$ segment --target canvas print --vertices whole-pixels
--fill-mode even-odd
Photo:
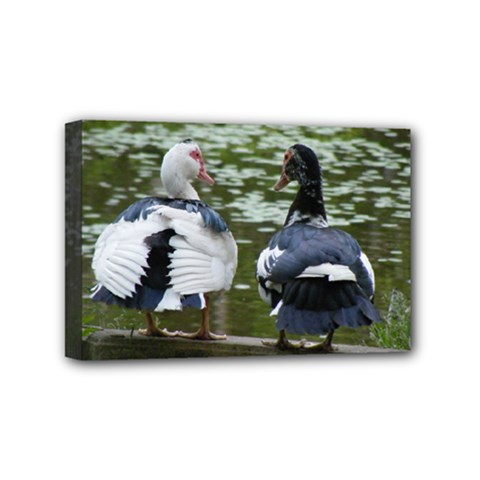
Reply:
[[[408,352],[411,344],[410,273],[410,212],[411,188],[410,133],[409,129],[332,127],[324,126],[111,121],[87,120],[66,124],[66,356],[87,360],[275,355],[306,355]]]

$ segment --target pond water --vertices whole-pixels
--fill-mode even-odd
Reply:
[[[239,264],[232,288],[229,292],[211,295],[211,322],[213,331],[245,336],[276,337],[274,318],[269,316],[270,309],[258,296],[255,275],[256,258],[274,233],[281,228],[298,186],[294,181],[280,193],[271,188],[280,175],[284,150],[296,143],[304,143],[316,152],[323,168],[325,204],[330,225],[347,231],[356,238],[369,258],[376,273],[376,306],[384,314],[392,288],[400,290],[410,299],[410,132],[404,129],[319,127],[315,126],[169,123],[137,122],[86,121],[83,132],[83,176],[82,180],[83,212],[83,324],[91,326],[128,329],[144,327],[144,316],[139,312],[91,302],[88,291],[95,284],[91,263],[95,241],[105,227],[125,208],[136,200],[152,195],[165,196],[159,173],[162,158],[169,148],[185,138],[193,138],[202,149],[208,172],[217,181],[213,187],[197,181],[195,185],[201,199],[220,212],[227,222],[238,244]],[[193,309],[180,312],[166,312],[158,315],[161,328],[195,331],[200,323],[200,311]],[[352,344],[368,343],[368,329],[339,328],[333,342]]]

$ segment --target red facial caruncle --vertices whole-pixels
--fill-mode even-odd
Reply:
[[[212,185],[216,182],[210,177],[206,171],[205,165],[202,154],[199,148],[197,147],[196,149],[192,151],[189,155],[199,164],[199,172],[197,176],[198,179],[210,185]]]

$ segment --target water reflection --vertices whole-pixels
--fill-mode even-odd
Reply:
[[[306,126],[159,123],[93,121],[84,123],[83,148],[83,250],[84,322],[95,325],[137,328],[143,324],[143,316],[136,312],[92,303],[88,298],[88,290],[94,283],[90,265],[96,238],[121,210],[137,199],[150,195],[165,195],[158,172],[163,155],[174,143],[190,137],[198,142],[204,154],[209,172],[217,182],[213,187],[203,184],[195,185],[202,199],[221,212],[231,228],[239,247],[239,266],[232,290],[224,294],[214,296],[212,303],[212,322],[215,329],[236,335],[275,336],[276,332],[267,307],[258,297],[254,274],[256,257],[272,235],[283,223],[288,209],[296,191],[296,186],[292,183],[281,193],[274,192],[272,188],[280,173],[284,150],[295,143],[305,143],[318,153],[324,172],[324,191],[329,224],[346,230],[356,238],[370,258],[376,272],[377,286],[376,303],[380,309],[385,309],[387,296],[392,288],[397,288],[409,296],[410,265],[410,134],[407,130],[338,128]],[[199,323],[198,310],[162,314],[162,325],[172,329],[193,330]],[[336,341],[359,343],[366,338],[366,330],[339,329]]]

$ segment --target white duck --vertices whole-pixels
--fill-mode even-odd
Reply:
[[[161,169],[161,178],[169,198],[148,197],[134,203],[125,210],[105,229],[96,242],[92,265],[97,282],[91,296],[92,300],[144,311],[146,315],[147,328],[139,331],[144,335],[163,336],[178,336],[190,338],[217,340],[227,336],[211,333],[209,327],[208,293],[230,289],[237,265],[237,247],[234,239],[222,217],[201,200],[190,182],[196,178],[213,186],[214,181],[207,173],[200,148],[190,138],[170,148],[164,158]],[[185,307],[194,307],[202,310],[201,328],[195,333],[172,332],[156,327],[152,313],[167,310],[181,310]]]

